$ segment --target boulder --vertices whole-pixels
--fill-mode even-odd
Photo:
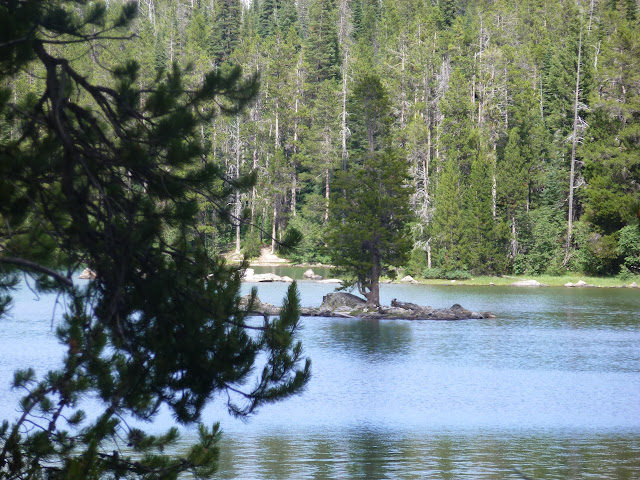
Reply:
[[[563,285],[565,287],[573,287],[577,286],[575,285],[571,282],[569,282]]]
[[[640,288],[640,286],[635,282],[634,282],[629,285],[629,288]]]
[[[348,307],[355,308],[364,306],[367,301],[353,294],[342,292],[335,292],[325,295],[320,309],[330,309],[332,310],[341,307]]]
[[[281,310],[280,308],[272,304],[266,303],[261,302],[259,298],[256,295],[250,312],[263,314],[270,315],[279,315]],[[247,308],[251,295],[246,295],[241,298],[240,304],[243,308]]]
[[[242,276],[243,279],[245,279],[253,277],[255,274],[255,270],[251,268],[247,268],[244,272]]]
[[[424,307],[413,303],[407,302],[398,301],[398,300],[394,298],[391,303],[391,306],[396,308],[399,309],[408,310],[419,311],[423,309],[428,308],[430,309],[432,307]]]
[[[266,273],[262,274],[256,274],[249,276],[247,275],[243,276],[243,280],[247,282],[256,282],[260,283],[273,282],[293,282],[292,278],[286,276],[282,277],[278,275],[271,273]]]
[[[80,279],[85,279],[92,280],[96,278],[98,276],[95,272],[88,268],[87,268],[83,270],[79,276]]]
[[[304,279],[317,280],[322,280],[323,277],[319,275],[315,274],[315,273],[312,269],[308,269],[303,273],[303,277]]]
[[[589,285],[585,282],[586,281],[581,280],[574,285],[577,287],[585,287]]]
[[[418,283],[412,276],[408,275],[399,280],[401,281],[399,282],[406,283]]]
[[[523,281],[518,281],[511,284],[510,286],[515,287],[545,287],[549,285],[543,284],[535,280],[521,280]]]

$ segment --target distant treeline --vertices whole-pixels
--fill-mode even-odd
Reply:
[[[341,192],[333,184],[339,172],[360,168],[372,141],[362,115],[356,114],[367,99],[353,90],[366,74],[378,77],[391,106],[379,124],[388,131],[387,140],[406,162],[410,171],[413,249],[409,271],[421,275],[427,267],[483,273],[559,273],[568,270],[607,275],[640,273],[640,77],[640,35],[637,0],[480,0],[255,0],[247,6],[240,0],[140,0],[133,42],[116,41],[68,55],[92,77],[109,77],[106,68],[129,57],[140,62],[141,82],[149,82],[176,62],[192,65],[188,81],[195,85],[206,72],[241,64],[246,75],[260,74],[261,88],[257,101],[236,118],[218,117],[193,140],[212,145],[208,161],[220,165],[231,179],[255,170],[258,177],[256,186],[228,198],[239,228],[220,227],[214,206],[203,209],[202,224],[209,248],[221,251],[236,248],[252,255],[264,244],[293,226],[306,235],[296,254],[299,260],[327,261],[325,230],[332,217],[330,197]],[[40,71],[26,71],[13,85],[17,96],[42,88]]]

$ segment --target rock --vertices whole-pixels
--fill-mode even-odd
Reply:
[[[257,313],[269,315],[279,315],[281,310],[280,308],[272,304],[266,303],[262,303],[256,295],[250,312]],[[240,304],[243,308],[247,308],[251,297],[251,295],[247,295],[241,298]]]
[[[418,283],[412,276],[408,275],[399,280],[403,283]]]
[[[96,278],[97,278],[97,274],[95,272],[88,268],[87,268],[83,270],[79,276],[79,279],[85,279],[92,280]]]
[[[303,277],[304,279],[317,280],[322,280],[323,277],[319,275],[315,274],[315,273],[312,269],[308,269],[303,273]]]
[[[342,280],[338,279],[323,279],[325,280],[321,280],[320,283],[335,284],[339,284],[343,283]]]
[[[581,280],[574,284],[570,282],[569,282],[563,285],[565,287],[586,287],[595,288],[595,285],[589,284],[582,280]]]
[[[454,304],[450,309],[453,313],[454,312],[457,318],[481,318],[479,314],[470,311],[458,304]]]
[[[339,307],[347,307],[356,308],[364,306],[367,302],[365,300],[353,294],[342,292],[333,292],[335,293],[330,293],[323,297],[323,301],[320,308],[329,309],[333,310]]]
[[[545,287],[549,285],[543,284],[535,280],[521,280],[523,281],[518,281],[511,284],[510,286],[517,287]]]
[[[495,286],[495,283],[494,282],[490,282],[489,285],[490,286]]]
[[[272,273],[265,273],[263,274],[255,274],[251,276],[244,275],[243,280],[249,282],[256,282],[260,283],[273,282],[294,282],[290,277],[282,277]]]
[[[254,276],[255,274],[255,270],[251,268],[247,268],[244,272],[242,276],[243,279],[249,278]]]
[[[418,311],[425,308],[432,308],[430,307],[423,307],[413,303],[405,302],[398,301],[398,300],[394,298],[391,303],[391,306],[394,307],[401,309]]]
[[[635,281],[629,285],[629,288],[640,288],[640,287]]]

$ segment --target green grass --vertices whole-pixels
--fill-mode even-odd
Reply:
[[[623,280],[615,277],[592,277],[576,274],[568,274],[561,276],[541,275],[537,276],[533,275],[517,275],[499,277],[483,276],[474,276],[470,279],[453,281],[440,279],[425,279],[415,278],[419,283],[431,285],[476,285],[480,286],[493,284],[501,286],[507,286],[519,280],[536,280],[540,283],[555,287],[563,285],[570,282],[574,284],[581,280],[585,281],[588,284],[600,287],[620,287],[624,285],[630,285],[633,281],[640,285],[640,276],[634,276],[628,279]]]

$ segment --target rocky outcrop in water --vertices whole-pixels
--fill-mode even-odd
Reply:
[[[342,292],[326,294],[320,307],[301,307],[300,312],[301,316],[356,318],[369,319],[435,320],[461,320],[472,319],[495,318],[491,312],[476,312],[468,310],[456,303],[451,308],[438,309],[406,302],[402,302],[395,299],[391,302],[391,306],[371,307],[361,298],[351,294]],[[274,305],[262,303],[257,297],[251,311],[265,315],[276,315],[280,314],[280,308]],[[249,295],[242,299],[245,306],[248,302]]]
[[[256,274],[254,270],[255,269],[247,268],[244,273],[242,280],[248,282],[254,282],[258,283],[267,282],[282,282],[289,283],[293,282],[293,279],[287,276],[280,276],[272,273]]]
[[[303,273],[303,277],[304,279],[313,280],[321,280],[324,278],[320,275],[316,274],[315,273],[312,269],[308,269]]]

